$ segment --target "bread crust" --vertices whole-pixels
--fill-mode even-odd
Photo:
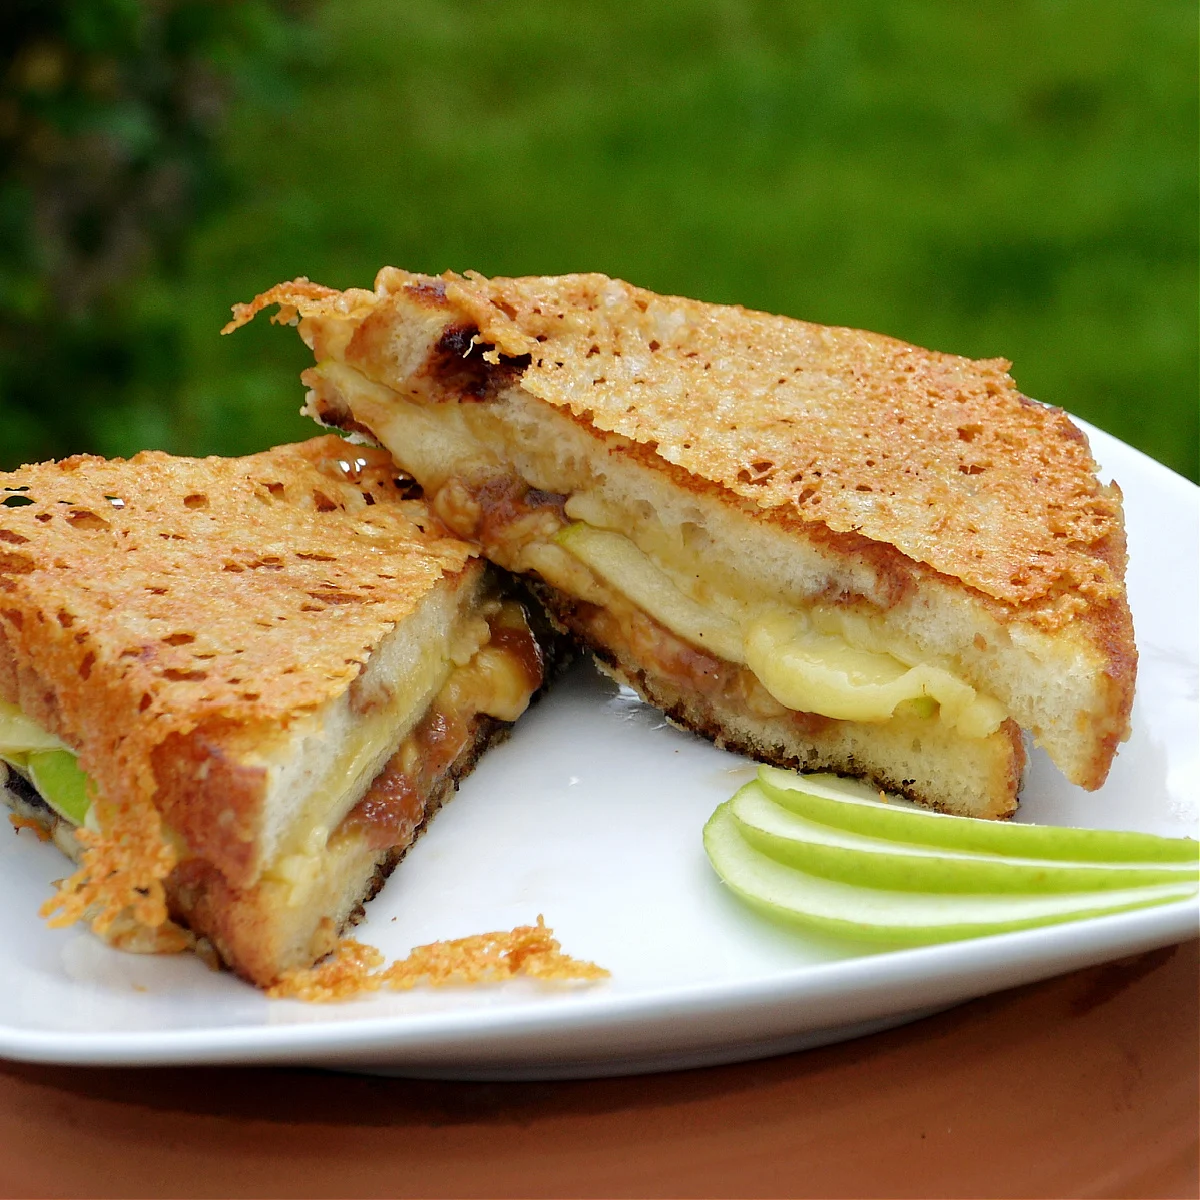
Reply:
[[[1090,732],[1097,748],[1081,769],[1075,782],[1090,791],[1103,785],[1119,745],[1130,736],[1138,659],[1132,617],[1128,604],[1123,596],[1094,604],[1076,618],[1085,635],[1102,657],[1101,676],[1105,702],[1098,706],[1090,721]],[[1116,528],[1096,546],[1096,553],[1108,563],[1112,571],[1124,580],[1128,557],[1123,518]],[[1115,482],[1110,486],[1119,499],[1120,491]]]
[[[166,883],[173,916],[199,935],[207,937],[234,972],[259,987],[269,987],[285,971],[309,966],[333,950],[339,936],[365,916],[364,905],[376,895],[440,807],[450,798],[487,749],[508,737],[512,725],[481,715],[474,720],[471,740],[425,795],[422,820],[401,843],[375,850],[363,830],[349,829],[336,835],[326,853],[329,872],[319,909],[291,912],[268,885],[238,888],[209,861],[196,857],[181,861]]]

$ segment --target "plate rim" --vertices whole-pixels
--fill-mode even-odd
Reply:
[[[736,1011],[741,1017],[779,1017],[845,1001],[881,1000],[902,987],[914,998],[903,1011],[929,1008],[931,989],[955,998],[933,1005],[942,1007],[1130,954],[1187,940],[1200,933],[1200,900],[1190,898],[1128,912],[930,946],[878,950],[737,979],[664,986],[623,995],[603,992],[603,987],[574,990],[568,1003],[545,1004],[541,995],[508,1007],[435,1010],[270,1025],[266,1023],[143,1031],[42,1031],[10,1023],[0,1024],[0,1057],[43,1064],[117,1066],[350,1061],[356,1056],[386,1050],[402,1057],[417,1048],[444,1054],[467,1052],[482,1039],[515,1049],[521,1040],[595,1030],[704,1023]],[[1085,420],[1071,417],[1089,438],[1093,458],[1133,455],[1152,486],[1184,501],[1200,516],[1200,485]],[[837,1026],[800,1022],[788,1026],[798,1033]],[[1003,969],[1007,979],[980,987],[980,977]],[[263,1005],[301,1002],[273,1001],[261,995]],[[1103,462],[1101,474],[1112,477],[1112,467]],[[892,1003],[885,1012],[900,1013],[901,1007]],[[744,1058],[754,1057],[748,1042]]]
[[[898,986],[913,990],[913,1002],[886,1011],[907,1012],[930,1006],[925,994],[961,983],[963,994],[942,1002],[943,1007],[1101,962],[1185,941],[1200,934],[1200,901],[1198,897],[1105,916],[953,942],[892,950],[809,964],[748,979],[667,987],[620,997],[581,989],[573,1003],[545,1007],[539,998],[505,1009],[458,1009],[279,1025],[242,1025],[166,1031],[40,1032],[0,1024],[0,1055],[21,1061],[81,1065],[147,1065],[276,1062],[334,1057],[386,1048],[401,1051],[430,1047],[432,1042],[467,1048],[481,1037],[508,1043],[528,1037],[572,1033],[603,1026],[649,1025],[736,1013],[742,1016],[789,1012],[792,1008],[895,995]],[[1009,977],[998,986],[976,990],[977,975],[1002,968]],[[820,1022],[794,1031],[831,1027]],[[264,1004],[304,1002],[262,999]],[[1013,951],[1020,955],[1014,972]]]

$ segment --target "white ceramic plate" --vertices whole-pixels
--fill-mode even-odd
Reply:
[[[568,952],[608,966],[612,980],[593,986],[547,987],[520,980],[497,987],[379,994],[334,1007],[269,1001],[230,975],[210,972],[194,957],[146,958],[117,953],[79,930],[48,930],[35,913],[65,864],[56,851],[26,835],[0,840],[0,1054],[25,1060],[82,1064],[249,1063],[286,1062],[459,1078],[544,1078],[615,1074],[734,1061],[830,1042],[893,1025],[979,995],[1195,936],[1198,906],[1188,903],[950,945],[873,954],[766,924],[727,894],[706,863],[699,834],[708,814],[753,773],[746,761],[665,726],[660,717],[582,665],[522,721],[510,742],[490,753],[371,905],[357,936],[397,958],[416,944],[527,923],[543,912]],[[1195,486],[1104,434],[1091,430],[1095,455],[1124,488],[1131,554],[1129,585],[1141,657],[1134,729],[1102,791],[1090,795],[1070,785],[1036,752],[1019,820],[1196,836],[1199,783],[1197,712],[1198,503]]]

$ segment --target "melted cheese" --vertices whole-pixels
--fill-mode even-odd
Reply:
[[[482,714],[504,721],[515,721],[525,710],[537,685],[529,677],[523,665],[511,652],[494,645],[477,645],[475,653],[466,661],[453,668],[427,710],[456,714],[466,719]],[[320,823],[305,830],[299,844],[294,843],[263,872],[262,879],[266,885],[284,888],[284,903],[290,907],[302,907],[311,903],[311,892],[320,882],[327,870],[327,856],[338,844],[335,829]],[[396,750],[406,771],[414,770],[421,751],[415,737],[409,735]],[[505,600],[499,621],[525,621],[523,610],[514,602]],[[354,779],[355,767],[347,767],[347,781]],[[489,634],[487,622],[483,620],[481,640]]]
[[[556,542],[677,636],[728,661],[746,665],[775,699],[788,708],[845,720],[880,722],[890,720],[902,706],[909,714],[936,709],[937,718],[968,738],[993,734],[1007,715],[995,699],[982,695],[943,666],[927,662],[907,662],[882,647],[866,616],[820,608],[807,612],[767,603],[754,604],[728,594],[715,601],[721,591],[705,579],[705,603],[680,588],[678,571],[669,573],[624,535],[578,521],[559,533]]]

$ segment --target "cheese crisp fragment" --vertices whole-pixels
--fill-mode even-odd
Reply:
[[[536,924],[417,946],[408,957],[384,967],[385,957],[378,949],[348,938],[342,939],[330,956],[315,967],[286,973],[267,993],[273,999],[287,998],[319,1003],[337,1002],[386,988],[394,991],[409,990],[416,986],[464,986],[498,982],[521,975],[545,981],[593,981],[609,977],[609,971],[591,962],[575,959],[564,953],[540,914]]]

